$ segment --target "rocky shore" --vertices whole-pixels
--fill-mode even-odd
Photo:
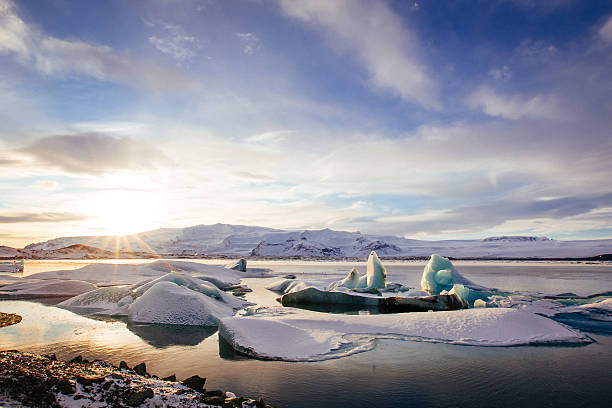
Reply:
[[[148,373],[144,362],[132,368],[122,361],[119,368],[107,362],[99,360],[90,362],[79,356],[70,361],[58,361],[54,355],[44,356],[11,350],[0,352],[0,406],[15,407],[20,406],[37,407],[220,407],[261,408],[271,407],[262,400],[239,397],[228,391],[216,390],[208,390],[204,388],[206,379],[196,375],[177,383],[175,375],[161,379]]]

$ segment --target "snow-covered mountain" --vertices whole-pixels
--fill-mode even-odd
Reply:
[[[434,253],[459,258],[580,258],[612,253],[612,239],[563,241],[543,237],[521,236],[509,236],[491,237],[480,240],[458,240],[424,241],[392,236],[371,235],[358,232],[336,231],[328,229],[318,230],[290,231],[261,227],[221,224],[201,225],[185,228],[165,228],[122,237],[106,236],[74,237],[57,238],[45,242],[28,245],[23,249],[23,253],[57,250],[73,245],[85,245],[114,253],[121,252],[128,253],[141,252],[164,256],[197,255],[261,256],[276,257],[323,257],[328,258],[365,257],[374,249],[380,256],[389,257],[428,256]]]

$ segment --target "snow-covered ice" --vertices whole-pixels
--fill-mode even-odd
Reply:
[[[251,304],[230,294],[223,292],[212,284],[189,276],[183,273],[172,272],[148,282],[127,287],[106,287],[93,290],[62,302],[57,306],[81,313],[90,313],[113,316],[128,316],[129,320],[136,322],[187,325],[216,325],[221,317],[231,316],[235,311]]]
[[[136,284],[147,280],[154,279],[171,272],[183,272],[189,275],[197,277],[202,280],[208,280],[220,288],[239,284],[241,279],[247,277],[262,276],[261,270],[253,274],[241,272],[219,266],[202,264],[195,262],[169,260],[138,264],[91,264],[75,270],[67,270],[43,272],[27,276],[32,279],[77,279],[93,283],[99,286],[114,285]]]
[[[93,284],[80,280],[64,280],[52,279],[48,280],[30,279],[23,279],[23,280],[0,287],[0,298],[10,298],[57,297],[63,297],[74,296],[96,289]]]
[[[156,283],[141,296],[136,299],[128,308],[128,317],[132,322],[206,326],[218,324],[220,318],[233,315],[234,310],[230,305],[193,290],[170,281],[161,281]]]
[[[339,315],[292,308],[251,308],[248,313],[222,319],[219,328],[220,335],[235,349],[249,356],[264,359],[295,361],[315,361],[341,357],[374,348],[374,339],[389,338],[484,346],[511,346],[535,344],[571,343],[576,344],[592,342],[590,338],[550,319],[526,311],[501,308],[481,308],[447,312],[368,315]]]

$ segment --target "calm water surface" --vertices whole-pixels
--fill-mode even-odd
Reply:
[[[1,301],[0,311],[18,313],[24,317],[22,324],[0,329],[0,348],[45,353],[56,353],[60,359],[69,359],[79,354],[89,359],[101,358],[116,364],[122,359],[132,365],[145,361],[150,372],[164,377],[175,372],[180,379],[195,374],[208,377],[207,388],[231,390],[239,395],[262,396],[267,402],[279,407],[393,407],[416,406],[425,407],[448,406],[472,407],[561,406],[608,406],[612,398],[612,336],[588,333],[597,343],[579,347],[533,347],[491,348],[393,340],[379,341],[375,350],[341,359],[310,363],[271,362],[243,358],[234,354],[219,338],[215,329],[151,325],[135,325],[120,321],[97,320],[39,303],[23,301]],[[562,263],[529,263],[457,262],[456,266],[464,275],[478,283],[506,290],[525,290],[549,293],[572,292],[582,295],[612,290],[612,266]],[[292,273],[304,278],[340,277],[354,266],[365,267],[356,263],[318,262],[262,262],[249,262],[249,266],[270,268],[276,274]],[[386,263],[390,280],[417,287],[425,262]],[[276,278],[254,279],[244,280],[254,290],[247,299],[263,305],[274,305],[276,295],[262,288]],[[26,263],[26,274],[55,269],[65,269],[83,266],[81,262],[36,261]]]

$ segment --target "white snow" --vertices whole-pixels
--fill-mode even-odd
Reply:
[[[481,308],[444,312],[373,315],[338,315],[291,308],[249,309],[243,316],[236,316],[222,319],[219,328],[219,334],[237,350],[253,357],[293,361],[315,361],[337,358],[373,348],[375,339],[390,338],[484,346],[512,346],[532,344],[571,343],[584,343],[593,342],[590,338],[548,318],[520,310],[496,308]]]

